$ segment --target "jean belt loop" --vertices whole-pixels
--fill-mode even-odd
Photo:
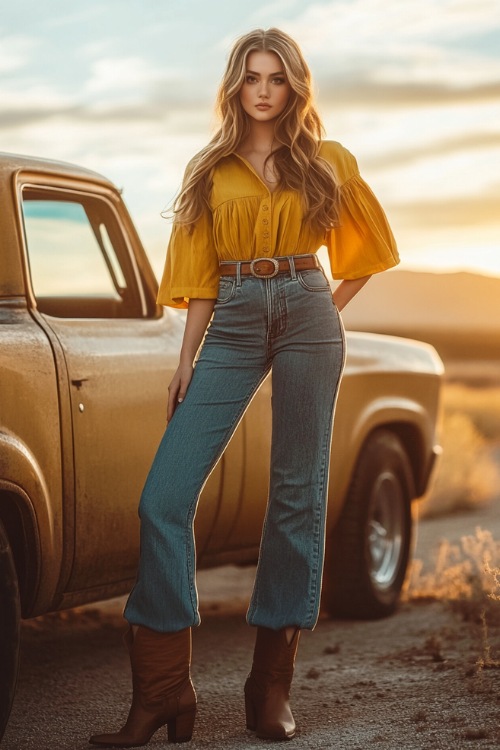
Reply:
[[[291,278],[292,280],[296,280],[297,277],[296,272],[294,260],[293,256],[288,256]]]
[[[241,262],[237,262],[236,265],[236,285],[237,287],[241,287]]]

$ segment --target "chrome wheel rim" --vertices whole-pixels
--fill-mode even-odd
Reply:
[[[399,572],[403,549],[405,521],[405,500],[402,486],[396,475],[388,470],[378,476],[371,493],[368,518],[368,540],[369,572],[373,583],[380,590],[389,589],[394,583]]]

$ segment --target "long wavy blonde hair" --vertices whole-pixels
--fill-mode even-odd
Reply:
[[[287,105],[275,122],[275,140],[278,145],[272,152],[274,170],[278,179],[278,189],[293,189],[301,194],[304,210],[304,219],[320,230],[330,228],[338,223],[339,191],[333,171],[329,164],[319,156],[323,125],[313,103],[310,71],[296,42],[288,35],[276,28],[266,30],[258,29],[244,35],[235,42],[217,95],[216,106],[221,123],[220,128],[208,144],[193,158],[188,166],[182,187],[173,207],[175,221],[192,227],[205,209],[208,203],[213,171],[218,161],[236,151],[250,132],[248,117],[240,103],[239,92],[245,79],[248,54],[254,51],[274,52],[281,59],[291,90]]]

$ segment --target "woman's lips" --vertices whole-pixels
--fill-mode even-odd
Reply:
[[[265,110],[270,109],[271,105],[267,104],[259,104],[255,106],[257,107],[256,108],[260,110]]]

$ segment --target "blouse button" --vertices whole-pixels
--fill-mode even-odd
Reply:
[[[268,247],[267,245],[262,247],[262,250],[264,253],[269,252],[269,245]]]
[[[265,211],[269,210],[268,209],[268,204],[267,206],[266,204],[262,206],[262,210]]]
[[[268,239],[270,235],[269,232],[265,231],[267,232],[263,232],[263,235],[262,235],[264,239]]]
[[[263,224],[266,225],[270,222],[269,221],[267,218],[264,218],[262,221]]]

